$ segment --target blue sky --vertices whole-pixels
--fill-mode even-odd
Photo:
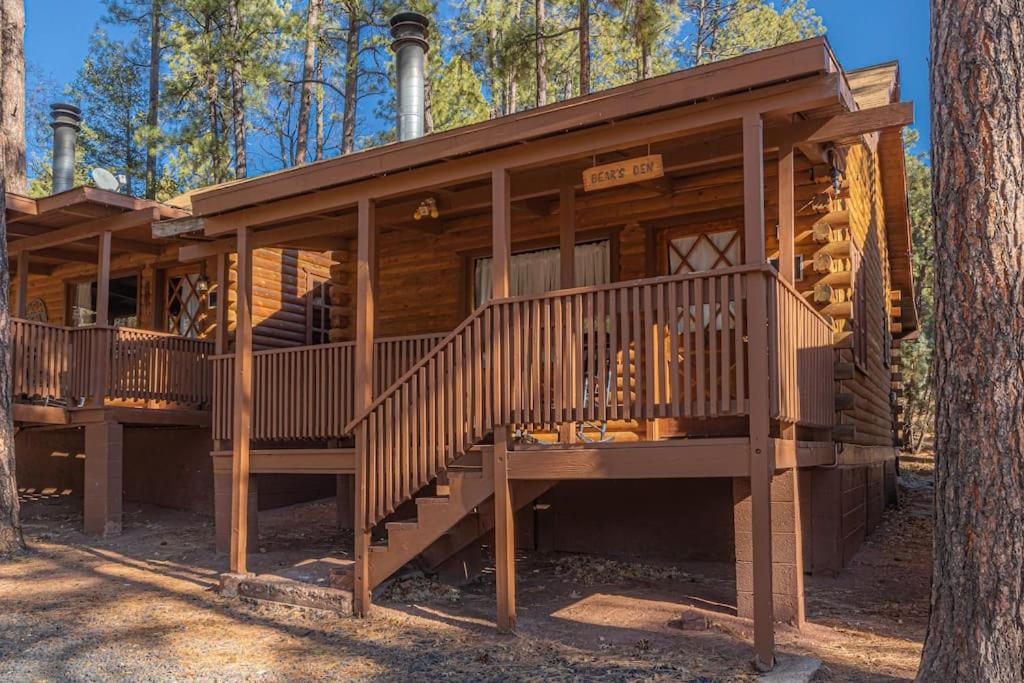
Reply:
[[[902,82],[902,99],[914,101],[916,125],[921,134],[918,150],[927,151],[929,143],[928,68],[929,15],[928,0],[809,0],[809,4],[823,17],[829,39],[837,56],[844,68],[851,69],[892,60],[900,60]],[[102,0],[26,0],[26,56],[29,66],[29,87],[37,74],[62,86],[73,80],[87,50],[89,36],[104,10]]]

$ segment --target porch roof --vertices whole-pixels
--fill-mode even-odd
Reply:
[[[12,193],[6,193],[6,209],[8,252],[12,257],[29,251],[31,273],[48,274],[59,265],[76,262],[96,262],[98,257],[97,235],[108,231],[117,235],[112,242],[112,251],[124,253],[151,253],[157,256],[168,246],[181,240],[153,237],[150,225],[155,221],[186,216],[187,211],[161,203],[91,187],[80,186],[61,193],[36,199]]]

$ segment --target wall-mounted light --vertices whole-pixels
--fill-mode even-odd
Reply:
[[[195,289],[197,293],[201,294],[205,294],[209,292],[210,286],[210,279],[204,274],[200,274],[195,283]]]
[[[432,197],[428,197],[422,201],[414,212],[413,216],[414,220],[420,220],[425,217],[438,218],[439,214],[436,199]]]

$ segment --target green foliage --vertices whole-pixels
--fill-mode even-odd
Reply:
[[[790,0],[783,3],[780,10],[772,0],[738,0],[732,18],[724,27],[717,46],[713,53],[719,60],[824,34],[825,28],[821,19],[808,4],[807,0]]]
[[[920,328],[920,335],[917,341],[901,346],[905,410],[905,419],[911,430],[915,446],[925,434],[932,434],[935,412],[934,375],[932,362],[934,339],[934,291],[935,255],[933,221],[931,168],[926,154],[911,151],[918,140],[918,132],[910,130],[905,136],[905,149],[908,203],[912,225],[912,261],[915,292]]]
[[[82,138],[84,170],[101,165],[128,177],[132,193],[141,194],[148,142],[156,140],[159,197],[165,198],[182,191],[225,181],[236,176],[235,128],[248,135],[249,169],[257,172],[290,165],[295,162],[303,54],[306,45],[308,0],[104,0],[107,12],[102,24],[112,30],[95,32],[92,49],[70,93],[83,107],[90,133]],[[579,0],[544,0],[544,25],[538,23],[537,0],[322,0],[316,47],[316,100],[307,142],[307,158],[338,154],[351,138],[353,148],[394,140],[393,69],[387,19],[403,7],[423,12],[432,19],[428,74],[428,99],[433,130],[442,131],[536,106],[538,81],[546,83],[545,100],[552,102],[579,95]],[[592,89],[601,90],[689,66],[823,33],[822,22],[805,0],[589,0]],[[160,29],[158,130],[148,127],[150,40],[154,16]],[[244,91],[240,109],[231,98],[231,67],[238,62]],[[35,154],[34,176],[46,183],[45,151]],[[238,3],[240,28],[232,32],[229,16],[232,3]],[[544,61],[538,59],[538,38],[543,43]],[[544,63],[543,79],[538,78],[539,63]]]

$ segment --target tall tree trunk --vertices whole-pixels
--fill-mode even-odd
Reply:
[[[6,240],[6,182],[3,176],[4,169],[0,167],[0,556],[18,552],[25,547],[20,521],[20,512],[16,481],[13,412],[11,353],[10,303],[9,299],[10,281]],[[10,4],[10,0],[4,0],[5,4]],[[6,163],[1,158],[0,163]]]
[[[244,97],[244,86],[242,72],[242,67],[240,13],[240,0],[230,0],[229,5],[229,26],[232,38],[232,47],[230,61],[230,82],[232,106],[232,126],[235,154],[235,178],[245,178],[247,174],[246,133],[246,117]]]
[[[589,0],[579,0],[579,72],[580,82],[579,87],[581,96],[590,93],[591,84],[590,65],[591,67],[590,48],[590,9]]]
[[[931,56],[933,197],[936,263],[935,290],[936,316],[935,362],[937,389],[934,561],[930,619],[918,679],[925,681],[1024,681],[1024,391],[1024,208],[1024,21],[1018,0],[932,0]]]
[[[19,194],[27,193],[25,138],[25,105],[24,12],[23,0],[0,0],[0,70],[0,141],[2,158],[6,169],[7,190]]]
[[[0,554],[16,553],[24,549],[16,480],[11,361],[10,295],[10,277],[6,233],[6,191],[25,192],[24,93],[24,0],[0,0],[0,120],[3,149],[0,155]]]
[[[432,110],[432,88],[429,71],[425,74],[424,83],[424,135],[432,135],[434,131],[434,124]],[[425,68],[429,70],[429,60],[425,64]]]
[[[342,154],[348,154],[353,153],[356,130],[356,110],[358,98],[359,55],[361,28],[362,27],[359,4],[356,0],[351,0],[348,10],[348,32],[346,38],[346,56],[344,94],[344,106],[342,140]]]
[[[653,77],[653,66],[651,52],[651,46],[645,39],[641,41],[641,79],[648,79]]]
[[[150,63],[149,74],[146,148],[147,152],[146,165],[145,196],[150,199],[156,199],[157,173],[157,142],[159,122],[161,47],[160,47],[162,19],[161,0],[152,0],[150,11]]]
[[[546,0],[535,0],[535,16],[536,36],[535,51],[536,73],[536,100],[537,106],[544,106],[547,102],[547,63],[546,46],[544,34],[546,18]]]
[[[301,89],[296,146],[295,163],[302,164],[306,162],[310,111],[314,85],[312,81],[315,68],[316,50],[319,38],[319,24],[320,0],[309,0],[307,15],[306,36],[306,41],[301,80]]]
[[[315,72],[315,79],[317,83],[314,91],[313,116],[315,131],[314,160],[320,160],[324,157],[325,126],[324,88],[322,84],[323,80],[323,55],[319,54],[317,60]]]

